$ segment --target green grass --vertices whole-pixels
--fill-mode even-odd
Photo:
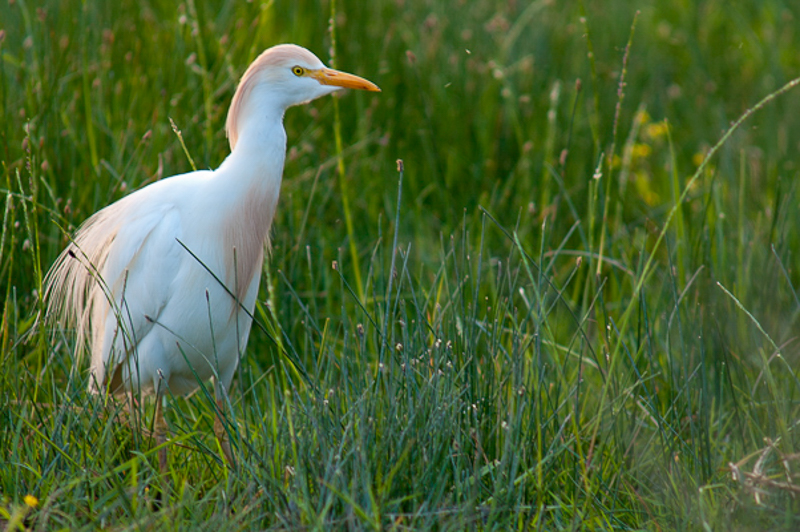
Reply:
[[[336,66],[374,80],[384,91],[378,95],[354,92],[291,110],[285,116],[290,153],[254,330],[231,395],[228,429],[240,463],[236,471],[226,468],[213,435],[212,390],[168,401],[170,473],[158,473],[150,401],[128,416],[116,402],[86,394],[87,367],[76,368],[70,331],[48,331],[36,324],[43,275],[78,224],[94,211],[151,181],[192,169],[171,118],[198,168],[216,167],[228,153],[223,120],[238,77],[263,48],[294,41],[330,61],[329,5],[312,2],[33,2],[18,0],[0,5],[0,185],[3,201],[0,241],[0,529],[169,529],[712,530],[796,530],[800,525],[798,455],[800,228],[800,87],[777,93],[800,74],[800,7],[788,1],[606,2],[338,2],[336,6]]]

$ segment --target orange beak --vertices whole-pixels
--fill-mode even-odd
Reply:
[[[308,72],[309,76],[317,80],[320,84],[362,90],[377,92],[381,92],[381,89],[373,83],[363,78],[351,74],[328,68],[322,68]]]

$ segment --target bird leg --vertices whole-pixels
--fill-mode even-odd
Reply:
[[[214,386],[216,405],[216,412],[214,424],[214,432],[227,461],[231,468],[235,470],[235,463],[229,441],[228,433],[224,426],[223,421],[224,404],[223,400],[222,387],[217,378],[214,378]]]
[[[157,446],[163,445],[166,441],[167,426],[163,414],[163,395],[159,392],[156,396],[156,404],[154,424],[155,437]],[[167,472],[167,452],[166,447],[163,447],[158,450],[158,455],[159,469],[162,474]]]

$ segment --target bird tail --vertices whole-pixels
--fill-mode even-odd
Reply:
[[[43,296],[46,307],[43,323],[54,330],[74,330],[75,338],[74,351],[75,367],[80,369],[87,346],[93,346],[95,342],[92,335],[101,331],[95,331],[95,325],[102,328],[102,324],[94,324],[93,315],[103,305],[108,305],[110,291],[103,280],[101,273],[115,234],[102,235],[96,230],[99,226],[96,214],[88,220],[56,260],[44,278]],[[98,386],[89,383],[90,392]]]

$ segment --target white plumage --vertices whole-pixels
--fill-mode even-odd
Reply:
[[[287,107],[307,102],[344,87],[376,91],[380,90],[368,80],[326,68],[310,51],[294,45],[278,45],[263,52],[246,71],[231,102],[226,128],[232,152],[214,171],[198,171],[171,177],[149,185],[92,215],[78,230],[72,242],[53,265],[44,282],[48,318],[76,329],[76,351],[80,354],[87,345],[91,352],[91,391],[156,393],[159,399],[168,387],[172,394],[189,394],[197,388],[200,380],[215,378],[216,389],[229,387],[249,335],[262,264],[279,195],[286,148],[286,137],[282,121]],[[163,436],[161,411],[157,400],[157,435]],[[227,459],[233,462],[223,436],[219,433]],[[162,469],[166,466],[165,455],[160,456]]]

